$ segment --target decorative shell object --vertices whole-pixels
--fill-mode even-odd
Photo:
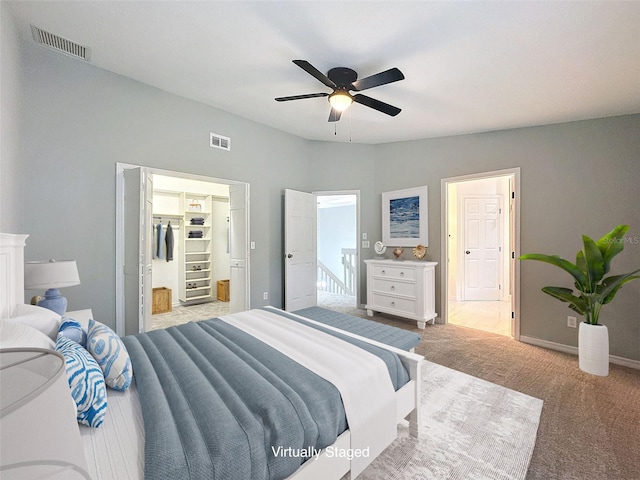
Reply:
[[[397,260],[401,256],[404,250],[405,249],[401,247],[397,247],[393,250],[393,254],[396,258]]]
[[[378,255],[382,255],[384,254],[386,250],[386,247],[381,241],[377,241],[374,245],[374,250]]]
[[[424,258],[427,252],[427,248],[425,246],[421,245],[417,245],[413,250],[413,254],[416,258],[420,259]]]

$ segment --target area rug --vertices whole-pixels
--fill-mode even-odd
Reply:
[[[422,392],[421,433],[418,440],[409,435],[408,426],[400,425],[398,438],[359,476],[357,480],[437,480],[441,479],[480,480],[513,480],[525,478],[535,443],[543,401],[431,362],[425,361],[422,368],[423,388]]]

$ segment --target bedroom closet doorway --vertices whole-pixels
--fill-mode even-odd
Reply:
[[[442,278],[442,317],[444,322],[504,335],[519,339],[519,266],[515,260],[519,253],[519,168],[441,180],[442,181],[443,239]]]
[[[145,167],[118,164],[117,189],[117,257],[116,326],[119,333],[131,334],[245,310],[249,307],[248,242],[248,184]]]

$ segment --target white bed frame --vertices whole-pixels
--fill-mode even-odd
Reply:
[[[0,233],[0,319],[5,319],[11,317],[16,305],[24,303],[24,252],[25,242],[28,235],[21,235]]]
[[[0,318],[9,318],[15,306],[24,302],[24,253],[25,241],[28,235],[0,234]],[[396,392],[396,417],[398,423],[408,419],[411,436],[418,437],[420,432],[419,417],[422,356],[402,350],[331,327],[325,327],[392,351],[398,355],[409,373],[410,381]],[[338,480],[350,471],[350,461],[347,457],[328,456],[324,450],[320,455],[305,462],[297,472],[288,478],[291,480]],[[334,449],[350,449],[350,434],[348,430],[341,434],[333,445]]]
[[[420,432],[419,416],[420,402],[421,367],[424,357],[402,350],[334,328],[330,328],[394,352],[399,356],[403,364],[409,373],[410,381],[396,392],[396,414],[397,424],[408,419],[410,435],[417,438]],[[346,458],[329,457],[324,450],[317,458],[313,458],[304,463],[296,473],[290,476],[288,480],[339,480],[350,471],[350,461]],[[348,430],[341,434],[332,446],[336,449],[350,449],[350,432]]]

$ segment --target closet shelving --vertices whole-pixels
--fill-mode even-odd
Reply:
[[[185,192],[183,196],[183,207],[184,221],[183,244],[184,260],[181,264],[179,298],[182,302],[189,303],[203,302],[213,299],[212,259],[211,205],[212,200],[211,195],[200,194]]]

